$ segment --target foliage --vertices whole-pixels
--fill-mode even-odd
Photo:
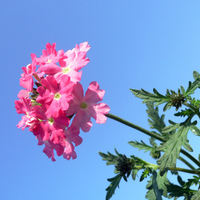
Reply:
[[[200,101],[191,96],[200,86],[200,73],[193,71],[194,82],[189,81],[188,87],[186,89],[182,86],[176,91],[167,89],[166,95],[159,93],[154,87],[153,94],[143,89],[130,89],[135,96],[143,100],[143,103],[146,103],[147,109],[148,121],[151,131],[142,128],[134,124],[109,113],[106,116],[144,133],[149,136],[149,145],[143,141],[129,141],[128,143],[139,150],[143,150],[145,152],[149,152],[150,156],[156,160],[155,164],[150,163],[134,155],[127,156],[119,153],[115,150],[116,155],[109,153],[99,153],[103,160],[107,161],[106,165],[114,165],[115,167],[114,173],[117,175],[112,178],[107,179],[110,183],[106,190],[107,191],[106,200],[110,199],[119,185],[122,178],[127,181],[131,173],[132,180],[136,180],[136,177],[139,177],[139,181],[143,181],[144,179],[148,179],[146,199],[151,200],[162,200],[162,197],[172,198],[176,199],[183,196],[185,200],[200,200],[200,156],[196,159],[190,154],[193,150],[189,143],[188,134],[190,130],[195,136],[200,136],[200,130],[197,126],[197,121],[193,119],[195,116],[200,117]],[[174,106],[176,111],[174,115],[183,119],[181,123],[177,123],[169,120],[170,125],[166,126],[164,113],[160,117],[158,106],[164,103],[163,111],[166,111]],[[179,185],[172,183],[168,180],[169,171],[177,177]],[[180,172],[192,174],[194,176],[186,181],[183,181],[179,173]],[[187,166],[187,168],[183,168],[177,167],[177,158]],[[184,105],[184,109],[179,109]],[[183,154],[186,158],[186,159],[182,157]]]

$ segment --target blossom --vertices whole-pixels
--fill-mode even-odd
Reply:
[[[55,76],[55,77],[59,83],[60,81],[62,76],[66,75],[66,73],[69,77],[70,75],[71,81],[75,83],[80,81],[81,79],[82,72],[78,71],[89,62],[89,58],[86,58],[86,54],[90,47],[87,42],[81,44],[76,46],[74,49],[70,50],[65,53],[59,51],[59,55],[56,54],[55,45],[54,43],[51,47],[46,47],[49,51],[43,50],[43,56],[39,59],[37,59],[38,63],[41,64],[41,65],[38,70],[39,71],[45,72],[47,74]],[[56,62],[59,62],[60,66],[57,65]],[[50,54],[49,56],[47,55]]]
[[[73,94],[73,98],[71,102],[70,101],[70,106],[68,110],[67,109],[67,114],[70,115],[76,113],[75,118],[74,116],[73,122],[76,126],[80,127],[84,132],[88,132],[90,129],[92,125],[91,118],[92,116],[96,121],[98,124],[105,123],[107,118],[107,117],[104,115],[108,113],[110,109],[106,104],[102,103],[97,103],[102,100],[105,93],[105,91],[99,89],[99,85],[97,82],[93,81],[94,82],[91,82],[87,91],[86,92],[84,97],[83,93],[83,89],[81,84],[79,83],[76,84],[72,93]]]
[[[77,146],[81,144],[83,140],[79,135],[80,133],[80,129],[72,123],[70,127],[69,127],[64,131],[65,133],[66,138],[67,138]]]
[[[46,49],[42,51],[42,55],[37,58],[35,54],[31,54],[32,62],[27,66],[22,68],[23,72],[20,79],[20,85],[24,88],[18,94],[19,100],[15,100],[15,106],[17,113],[23,115],[20,122],[16,125],[23,130],[28,127],[38,141],[38,145],[44,145],[43,151],[52,161],[56,161],[54,153],[56,152],[57,156],[63,155],[64,158],[68,160],[78,158],[74,148],[81,144],[83,140],[80,136],[80,128],[85,132],[89,131],[92,125],[91,118],[94,118],[97,123],[105,123],[107,119],[105,115],[109,112],[110,108],[104,103],[98,103],[103,100],[103,98],[105,91],[99,89],[98,83],[94,81],[90,83],[89,87],[84,96],[83,88],[80,82],[82,75],[81,69],[89,62],[89,58],[86,57],[87,52],[90,48],[89,42],[85,42],[66,52],[62,50],[56,51],[56,43],[51,44],[49,43],[46,44]],[[36,81],[34,86],[34,77]]]
[[[28,92],[32,91],[33,85],[34,84],[32,75],[35,73],[36,68],[35,55],[33,54],[31,55],[32,59],[32,63],[27,65],[26,67],[22,67],[22,70],[25,72],[21,74],[20,83],[21,86],[27,89],[27,91],[30,91]]]
[[[56,65],[57,67],[56,63],[60,60],[59,59],[63,57],[64,53],[64,51],[63,50],[59,50],[58,53],[55,48],[56,48],[56,43],[53,43],[52,45],[49,43],[47,43],[46,46],[46,50],[44,50],[42,51],[43,55],[39,58],[36,58],[37,64],[41,66],[38,69],[38,71],[41,71],[46,73],[47,74],[51,74],[51,69],[55,67]]]
[[[75,151],[74,150],[74,145],[72,144],[73,143],[67,140],[65,140],[65,145],[63,155],[64,158],[68,160],[72,158],[72,159],[76,159],[77,157],[77,155]]]
[[[71,93],[74,84],[71,82],[69,77],[67,76],[63,76],[60,83],[59,84],[53,76],[47,76],[47,77],[41,80],[42,87],[41,85],[37,90],[39,94],[39,95],[37,98],[37,102],[41,103],[44,107],[47,107],[47,111],[46,114],[49,119],[51,116],[56,117],[58,117],[59,113],[60,110],[64,111],[68,109],[69,105],[68,103],[72,98]]]
[[[24,97],[25,98],[29,98],[29,92],[26,90],[20,90],[20,91],[17,96],[20,100],[21,99]]]
[[[15,103],[15,107],[18,114],[26,114],[24,115],[23,115],[21,120],[18,124],[17,126],[18,128],[22,128],[23,131],[26,127],[30,127],[31,128],[35,126],[38,122],[38,120],[33,113],[32,104],[30,99],[26,98],[21,97],[23,98],[19,100],[16,100]]]
[[[74,62],[76,55],[75,51],[74,53],[73,51],[72,53],[67,56],[66,56],[61,59],[60,59],[59,63],[61,67],[60,66],[60,70],[59,72],[55,74],[55,78],[60,82],[61,77],[65,75],[66,75],[70,76],[71,80],[71,81],[75,83],[80,81],[81,79],[82,74],[81,70],[79,73],[78,70],[76,68],[76,63]]]
[[[83,67],[87,65],[89,62],[90,61],[89,58],[86,58],[86,54],[89,49],[90,49],[90,45],[88,45],[88,42],[84,42],[84,43],[79,44],[81,45],[76,45],[76,47],[71,50],[68,50],[64,55],[67,57],[65,58],[64,56],[60,61],[60,66],[61,64],[62,66],[65,64],[61,63],[62,60],[62,62],[66,62],[66,58],[67,58],[71,56],[71,55],[75,55],[74,60],[73,58],[73,63],[70,64],[73,65],[74,70],[78,71],[79,70]]]
[[[56,117],[47,118],[46,113],[45,115],[46,111],[43,107],[37,105],[33,107],[34,111],[33,112],[35,116],[39,119],[39,122],[36,127],[35,127],[31,130],[29,130],[33,132],[33,134],[37,136],[40,135],[42,140],[47,140],[51,138],[54,131],[61,130],[63,130],[64,131],[67,126],[68,128],[70,121],[70,119],[66,117],[65,113],[60,110],[58,117],[54,118]]]

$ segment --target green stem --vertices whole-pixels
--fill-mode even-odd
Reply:
[[[199,161],[186,151],[182,149],[179,151],[190,159],[199,167],[200,167],[200,165]]]
[[[139,126],[134,124],[119,117],[115,115],[109,113],[105,115],[107,116],[107,117],[119,122],[128,126],[137,130],[146,134],[147,135],[157,139],[158,140],[164,142],[165,142],[167,141],[160,136],[159,135],[149,131]],[[198,160],[196,159],[191,155],[187,152],[184,150],[182,149],[179,151],[190,159],[199,167],[200,167],[200,164]],[[194,169],[194,167],[186,161],[186,163],[184,160],[184,163],[188,165],[191,169]],[[182,159],[179,159],[183,161],[183,157]]]
[[[190,168],[193,170],[196,170],[194,166],[193,168],[193,164],[192,166],[190,163],[180,156],[177,158],[180,160],[184,163]]]
[[[165,142],[165,140],[160,136],[141,127],[132,123],[121,118],[115,115],[109,113],[107,114],[106,115],[106,116],[112,119],[114,119],[114,120],[126,125],[135,129],[146,134],[147,135],[148,135],[157,139],[160,141]]]
[[[188,173],[200,175],[200,171],[198,170],[191,170],[177,167],[176,168],[170,167],[169,166],[169,170],[174,171],[178,171]]]
[[[183,172],[187,173],[200,175],[200,170],[195,170],[197,169],[192,170],[178,167],[174,168],[172,167],[167,168],[172,171]],[[132,168],[135,169],[139,170],[142,169],[146,169],[144,168],[148,167],[148,165],[144,166],[145,165],[136,165]],[[160,167],[161,166],[157,165],[155,170],[159,169]],[[155,169],[155,164],[154,167]]]

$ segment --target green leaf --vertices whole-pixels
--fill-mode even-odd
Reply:
[[[200,75],[197,71],[193,71],[193,76],[195,80],[200,79]]]
[[[184,110],[180,110],[182,111],[174,114],[176,116],[180,116],[182,117],[189,116],[187,117],[192,116],[190,115],[194,113],[195,112],[190,109],[186,109]]]
[[[148,109],[146,111],[148,115],[148,117],[151,119],[148,119],[148,121],[151,126],[150,128],[158,130],[161,134],[162,132],[162,131],[165,126],[164,117],[166,116],[162,115],[160,118],[158,111],[158,107],[154,107],[154,104],[151,102],[147,102],[146,105]]]
[[[146,168],[142,173],[142,174],[140,178],[140,182],[144,180],[148,175],[152,173],[152,170],[150,168]]]
[[[168,167],[172,167],[175,168],[176,166],[176,160],[179,156],[180,151],[183,144],[186,147],[188,147],[187,132],[188,134],[190,122],[189,123],[187,119],[186,122],[182,123],[181,125],[179,124],[178,130],[172,135],[171,136],[168,141],[162,144],[158,148],[158,150],[162,150],[165,151],[164,155],[156,162],[161,165],[160,166],[161,173],[163,173]],[[176,127],[177,127],[176,123],[174,126]],[[169,126],[173,126],[174,125],[171,125]],[[170,129],[171,131],[171,128]]]
[[[160,172],[156,173],[156,171],[153,171],[153,176],[151,177],[151,181],[148,181],[147,188],[150,191],[148,191],[146,196],[145,197],[149,200],[157,200],[162,199],[162,195],[166,197],[168,197],[167,192],[167,185],[169,185],[170,184],[167,178],[167,173],[166,173],[162,176],[161,177]]]
[[[194,194],[194,191],[187,188],[182,188],[184,187],[180,186],[170,183],[171,184],[167,185],[167,189],[170,197],[174,197],[174,199],[178,199],[176,198],[184,196],[186,198],[184,199],[191,200],[191,196]]]
[[[142,141],[141,142],[141,143],[137,141],[133,141],[127,142],[134,147],[139,149],[140,150],[145,150],[144,152],[150,151],[150,154],[153,158],[158,159],[160,156],[160,151],[157,151],[157,147],[158,148],[154,138],[150,138],[150,144],[153,146],[150,146],[146,144]]]
[[[136,179],[137,171],[138,173],[139,169],[133,169],[132,172],[132,179],[135,180]]]
[[[146,144],[142,141],[140,142],[142,143],[135,141],[129,141],[131,142],[127,142],[134,147],[139,149],[140,150],[145,150],[145,152],[150,151],[154,148],[153,147]]]
[[[107,193],[106,196],[106,200],[108,200],[112,197],[115,192],[115,190],[118,186],[119,188],[119,184],[121,180],[122,176],[119,174],[114,177],[109,179],[107,179],[110,183],[111,181],[110,185],[106,188]]]
[[[98,152],[102,158],[102,160],[107,160],[106,166],[107,165],[114,165],[118,164],[118,161],[119,159],[124,157],[122,154],[118,153],[116,149],[115,150],[115,151],[117,155],[117,156],[112,154],[109,152],[107,152],[107,154],[100,152]]]
[[[188,188],[192,186],[193,185],[199,185],[200,184],[199,179],[200,181],[200,177],[196,176],[193,176],[193,178],[189,179],[188,180],[185,184],[184,182],[184,188]]]
[[[118,162],[118,156],[114,155],[109,152],[107,152],[107,154],[100,152],[98,152],[102,158],[102,160],[107,160],[106,165],[116,165]]]
[[[166,134],[170,134],[168,133],[172,132],[174,133],[175,130],[180,127],[180,123],[175,123],[170,120],[169,119],[169,123],[170,123],[172,124],[164,128],[162,132]]]
[[[142,101],[144,102],[142,103],[151,102],[156,102],[155,106],[156,104],[156,106],[166,102],[169,100],[169,97],[164,96],[159,93],[158,92],[155,88],[153,90],[154,94],[152,93],[150,93],[144,90],[145,89],[138,90],[134,89],[130,89],[133,94],[137,97],[145,100]]]
[[[179,87],[181,88],[181,91],[184,95],[185,91],[185,90],[183,86]]]
[[[192,84],[189,80],[189,84],[187,89],[185,93],[184,94],[185,98],[186,97],[194,93],[195,90],[200,87],[200,79],[198,76],[197,78]]]
[[[200,106],[200,100],[193,98],[194,99],[190,100],[190,103],[196,107],[197,108],[199,108]]]
[[[179,183],[181,186],[176,185],[171,183],[168,184],[167,187],[168,192],[171,197],[174,197],[174,199],[178,199],[176,198],[184,196],[186,200],[191,200],[193,198],[194,200],[198,199],[200,193],[199,192],[199,191],[194,190],[190,189],[191,186],[195,184],[195,185],[199,185],[199,181],[200,177],[196,176],[193,176],[193,178],[188,180],[187,182],[183,181],[181,177],[179,175],[177,178]]]
[[[183,144],[183,146],[187,151],[192,152],[193,152],[193,150],[189,143],[189,140],[187,138],[186,140]]]
[[[198,136],[200,136],[200,130],[197,126],[193,125],[192,126],[191,124],[190,129],[192,132],[193,133]]]
[[[183,186],[185,184],[185,180],[184,182],[181,177],[178,175],[177,178],[178,181],[181,186]]]
[[[152,137],[148,140],[150,140],[150,144],[153,146],[157,146],[157,145],[155,141],[156,139]]]

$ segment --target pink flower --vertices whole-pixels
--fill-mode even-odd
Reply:
[[[62,129],[58,129],[60,130],[56,130],[52,131],[52,133],[50,139],[54,144],[61,144],[59,143],[63,144],[62,143],[65,138],[65,134]]]
[[[34,82],[33,77],[38,81],[40,81],[40,77],[41,77],[45,74],[42,72],[40,73],[36,72],[36,56],[35,54],[31,54],[32,61],[33,62],[25,67],[22,67],[22,70],[25,72],[21,74],[20,83],[21,86],[25,88],[26,88],[27,92],[31,92],[33,88]]]
[[[21,120],[18,124],[17,126],[18,128],[22,128],[23,131],[26,127],[30,127],[31,128],[35,126],[38,122],[38,120],[34,114],[32,108],[31,100],[27,98],[23,98],[17,101],[15,101],[15,107],[17,111],[18,114],[26,114],[24,115],[23,115]]]
[[[60,82],[60,80],[63,75],[67,75],[70,76],[71,80],[71,81],[75,83],[80,81],[81,80],[82,72],[78,72],[78,70],[76,68],[76,63],[74,62],[76,55],[75,51],[74,53],[73,51],[72,53],[67,56],[66,56],[59,60],[59,63],[61,67],[60,66],[60,71],[55,74],[55,78]]]
[[[67,128],[68,129],[64,131],[65,133],[66,138],[75,144],[75,146],[77,146],[81,144],[83,140],[79,135],[80,133],[80,129],[76,126],[72,124],[71,126]]]
[[[67,118],[65,113],[61,111],[60,110],[59,114],[57,118],[50,117],[52,118],[47,118],[46,113],[45,115],[46,110],[42,107],[37,105],[33,107],[34,111],[33,111],[35,115],[39,120],[40,121],[37,125],[37,127],[35,127],[29,131],[32,131],[34,135],[38,136],[40,134],[43,141],[44,139],[44,141],[49,139],[52,135],[54,131],[62,130],[64,131],[67,126],[68,128],[68,126],[70,122],[69,118]]]
[[[71,82],[69,77],[67,76],[63,76],[60,83],[59,84],[53,76],[47,76],[47,77],[41,80],[42,87],[41,85],[37,90],[40,95],[37,98],[37,102],[41,103],[43,106],[47,108],[47,112],[45,113],[47,116],[47,118],[54,117],[58,117],[59,113],[60,110],[65,111],[68,109],[69,105],[68,101],[69,102],[72,99],[71,92],[73,88],[74,83]]]
[[[58,156],[64,155],[63,156],[64,158],[68,160],[72,158],[73,159],[77,158],[76,152],[74,150],[74,146],[71,141],[66,138],[65,140],[63,134],[62,130],[58,130],[60,131],[55,131],[53,134],[52,141],[50,140],[42,142],[45,144],[45,149],[44,147],[43,151],[48,157],[52,159],[52,161],[56,161],[54,155],[54,149],[55,149]],[[55,144],[56,143],[58,144]]]
[[[20,99],[25,98],[29,98],[29,92],[26,90],[20,90],[20,92],[19,92],[17,97]]]
[[[65,140],[65,145],[64,149],[63,156],[65,159],[70,160],[72,157],[72,159],[76,159],[77,157],[77,155],[75,151],[74,152],[74,147],[71,141],[67,140]]]
[[[92,116],[96,121],[98,123],[105,123],[107,118],[107,117],[104,115],[108,113],[110,109],[106,104],[102,103],[97,103],[102,100],[105,93],[105,91],[99,89],[99,86],[97,82],[93,81],[89,86],[88,90],[87,90],[84,98],[82,85],[79,83],[76,84],[72,93],[73,95],[73,99],[70,103],[70,106],[66,113],[69,116],[75,113],[77,113],[76,114],[73,120],[73,124],[81,128],[84,132],[88,132],[90,129],[92,125],[91,118]]]
[[[58,145],[54,145],[52,142],[48,141],[44,141],[45,147],[43,150],[43,151],[48,157],[52,159],[52,161],[56,161],[55,157],[54,156],[54,149],[58,150],[57,151],[57,155],[59,156],[63,154],[64,148],[63,146]]]
[[[26,66],[27,67],[22,67],[22,70],[25,72],[21,74],[20,83],[21,86],[27,89],[27,91],[30,91],[28,92],[32,91],[33,85],[34,84],[32,75],[35,73],[36,67],[35,57],[34,54],[31,54],[32,59],[32,63]]]
[[[77,158],[75,147],[81,144],[83,140],[80,136],[80,128],[85,132],[89,131],[92,125],[91,116],[95,119],[97,123],[106,123],[106,115],[110,109],[105,103],[97,103],[102,100],[105,92],[104,90],[100,90],[97,82],[92,82],[89,87],[84,96],[82,86],[79,82],[81,79],[82,73],[81,69],[89,62],[89,58],[86,58],[87,51],[91,48],[87,41],[64,53],[64,50],[55,51],[56,43],[51,44],[49,43],[46,44],[46,50],[43,50],[40,58],[36,58],[36,54],[31,54],[32,63],[22,68],[23,72],[20,79],[20,85],[26,89],[18,93],[19,100],[15,102],[15,107],[18,114],[23,114],[21,121],[16,125],[23,130],[27,127],[35,135],[38,140],[38,145],[45,145],[43,152],[53,161],[55,161],[54,150],[56,151],[57,156],[63,155],[64,158],[68,160]],[[34,77],[36,80],[34,87]],[[38,69],[35,68],[39,65]]]
[[[64,52],[63,50],[59,50],[58,53],[55,48],[56,48],[56,43],[53,43],[52,45],[49,43],[47,43],[46,46],[46,50],[44,50],[42,51],[43,55],[39,58],[36,59],[38,65],[40,65],[39,69],[37,70],[39,71],[46,72],[44,73],[52,75],[54,73],[58,66],[56,64],[59,60],[60,59],[64,56]],[[54,70],[54,72],[51,71]]]
[[[79,44],[81,45],[76,45],[76,47],[71,50],[68,50],[64,55],[66,56],[64,57],[60,60],[60,65],[64,66],[65,64],[66,66],[68,65],[63,63],[61,65],[61,61],[62,59],[62,62],[65,62],[67,57],[68,59],[72,54],[75,55],[75,56],[72,63],[71,62],[71,66],[73,66],[73,69],[77,71],[78,71],[87,64],[88,64],[90,60],[88,59],[90,58],[86,58],[86,54],[89,49],[90,49],[90,45],[88,45],[88,42],[84,42],[84,43]]]

